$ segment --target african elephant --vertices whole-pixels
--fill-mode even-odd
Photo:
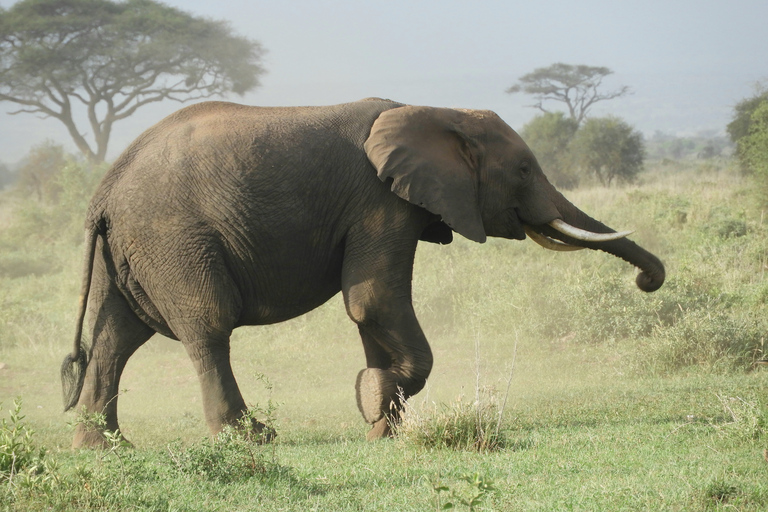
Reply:
[[[411,281],[414,256],[418,240],[444,244],[452,242],[453,231],[481,244],[489,236],[523,240],[527,235],[552,248],[586,247],[611,253],[642,269],[636,283],[644,292],[658,290],[665,278],[664,266],[654,255],[577,209],[550,184],[524,141],[493,112],[412,106],[377,98],[332,107],[260,108],[222,102],[206,102],[184,108],[153,126],[132,143],[106,174],[89,207],[85,229],[86,256],[74,348],[61,367],[66,410],[76,406],[106,414],[106,429],[117,429],[118,382],[128,358],[156,332],[181,341],[193,363],[201,384],[206,421],[213,434],[242,416],[245,406],[228,359],[230,333],[238,326],[277,323],[308,312],[342,291],[347,314],[358,326],[367,362],[356,381],[357,403],[374,439],[390,435],[390,422],[397,421],[402,401],[422,390],[433,364],[432,353],[411,306]],[[101,446],[103,434],[79,428],[73,446]],[[81,342],[85,316],[89,316],[90,343]]]

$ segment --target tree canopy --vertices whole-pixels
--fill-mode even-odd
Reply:
[[[761,190],[761,198],[764,204],[768,202],[765,195],[768,190],[768,98],[760,103],[751,115],[750,125],[748,134],[739,139],[739,160],[745,170],[756,178]]]
[[[749,134],[752,121],[752,115],[762,103],[768,101],[768,85],[758,84],[754,95],[737,103],[734,107],[733,119],[727,126],[727,131],[733,143],[738,144],[740,139]]]
[[[20,106],[10,114],[28,113],[56,119],[64,124],[77,147],[90,161],[104,161],[113,124],[132,115],[140,108],[162,100],[187,101],[223,95],[232,92],[241,95],[259,85],[259,77],[264,71],[260,63],[264,51],[259,43],[234,34],[226,22],[200,18],[152,0],[22,0],[7,10],[0,8],[0,99]],[[90,128],[91,142],[78,125],[84,123]]]
[[[571,146],[575,156],[576,163],[584,169],[593,173],[603,185],[610,185],[615,177],[631,183],[642,169],[645,156],[645,148],[642,134],[620,119],[615,117],[610,117],[588,119],[576,133],[572,141]]]
[[[736,156],[738,157],[741,168],[745,173],[753,172],[752,165],[748,162],[753,156],[747,157],[744,153],[747,147],[747,140],[752,133],[754,123],[760,122],[760,116],[756,117],[754,115],[764,104],[768,104],[768,87],[762,83],[756,85],[756,91],[754,95],[739,102],[734,107],[734,109],[732,121],[727,125],[726,129],[732,142],[736,145]]]
[[[559,188],[574,188],[579,185],[583,178],[592,177],[604,186],[609,186],[616,179],[631,183],[643,167],[645,156],[645,144],[642,134],[621,119],[613,116],[587,119],[581,126],[561,112],[538,115],[522,128],[521,135],[532,150],[549,180]]]
[[[536,156],[538,162],[551,182],[558,188],[575,188],[579,181],[571,161],[571,157],[568,147],[578,129],[578,125],[575,120],[565,116],[564,112],[553,112],[537,116],[524,126],[520,134]]]
[[[518,83],[508,88],[506,92],[511,94],[521,92],[532,95],[537,102],[531,106],[547,113],[551,112],[545,108],[544,103],[550,101],[562,102],[567,106],[570,117],[578,124],[582,123],[591,107],[597,102],[616,98],[629,93],[629,86],[623,86],[616,90],[608,92],[601,91],[602,82],[605,77],[613,73],[609,68],[556,63],[547,67],[539,68],[519,78]]]

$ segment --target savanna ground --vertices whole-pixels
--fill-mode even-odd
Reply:
[[[370,510],[425,511],[452,506],[459,510],[768,510],[768,403],[765,396],[768,369],[753,364],[764,356],[768,295],[768,224],[748,181],[726,161],[653,163],[636,184],[565,192],[575,204],[615,228],[637,230],[631,238],[658,255],[667,264],[668,280],[660,291],[645,295],[634,286],[635,270],[620,260],[598,252],[551,253],[530,242],[491,240],[482,246],[459,238],[448,247],[421,244],[414,274],[414,306],[435,353],[435,367],[426,389],[412,400],[403,434],[397,438],[368,444],[354,397],[354,379],[365,362],[359,338],[338,297],[312,313],[284,324],[239,329],[232,339],[232,363],[247,401],[275,422],[277,441],[265,447],[250,443],[234,432],[211,442],[204,423],[197,380],[184,351],[175,341],[154,337],[130,361],[121,382],[120,411],[122,429],[135,448],[125,448],[116,437],[110,451],[71,451],[73,413],[61,414],[59,366],[72,343],[81,265],[81,219],[91,178],[75,165],[61,176],[63,193],[56,204],[44,204],[6,192],[0,199],[0,381],[0,510]],[[9,412],[20,396],[22,420]]]

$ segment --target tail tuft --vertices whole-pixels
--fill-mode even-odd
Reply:
[[[77,404],[84,384],[85,374],[88,363],[88,357],[86,352],[83,348],[79,348],[76,354],[68,354],[63,361],[61,369],[61,375],[63,396],[64,408],[65,412],[71,409]]]

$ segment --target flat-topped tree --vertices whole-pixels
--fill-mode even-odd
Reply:
[[[629,93],[629,86],[622,86],[617,90],[606,92],[600,90],[604,78],[613,73],[609,68],[556,63],[547,67],[539,68],[519,78],[518,83],[508,88],[506,92],[510,94],[520,92],[532,95],[537,102],[531,106],[547,113],[551,112],[544,107],[545,102],[552,101],[564,103],[567,107],[570,117],[580,125],[585,118],[588,111],[596,102],[617,98]]]
[[[22,0],[8,9],[0,9],[0,99],[20,106],[10,114],[28,113],[56,119],[64,124],[78,149],[91,161],[100,162],[105,159],[110,136],[115,123],[132,115],[143,106],[165,100],[182,102],[218,96],[233,92],[241,95],[259,85],[259,77],[264,71],[260,63],[264,52],[259,43],[234,34],[226,22],[201,18],[151,0],[129,0],[122,2],[106,0]],[[78,124],[87,124],[87,135]]]

